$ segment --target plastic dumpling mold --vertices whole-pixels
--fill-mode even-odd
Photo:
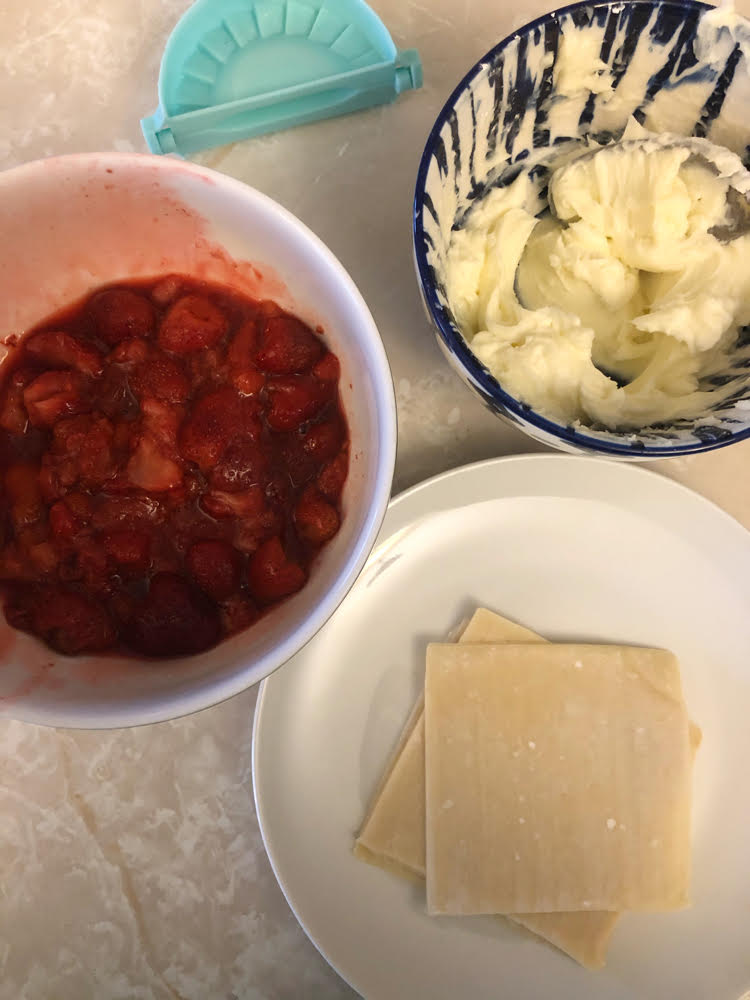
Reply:
[[[362,0],[199,0],[179,20],[167,43],[160,70],[158,88],[160,105],[153,115],[141,120],[142,131],[152,153],[188,153],[393,101],[401,92],[422,86],[422,68],[417,50],[398,50],[383,22]]]

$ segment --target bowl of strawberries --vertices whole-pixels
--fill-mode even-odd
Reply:
[[[110,727],[161,721],[214,704],[255,683],[286,661],[324,624],[353,584],[375,540],[390,494],[396,439],[395,405],[387,360],[371,314],[345,270],[320,241],[284,208],[239,182],[191,164],[130,154],[88,154],[36,162],[0,174],[0,231],[15,253],[0,277],[0,472],[3,506],[0,539],[0,711],[7,716],[55,726]]]

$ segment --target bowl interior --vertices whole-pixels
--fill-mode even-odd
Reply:
[[[358,291],[335,258],[300,222],[266,197],[236,181],[183,162],[135,155],[97,154],[40,161],[0,175],[0,231],[14,253],[0,273],[0,329],[6,334],[18,333],[106,282],[177,272],[228,285],[255,298],[271,298],[321,330],[341,364],[340,391],[352,438],[350,470],[342,499],[344,514],[339,533],[323,550],[306,587],[250,628],[200,656],[159,662],[100,656],[68,659],[0,622],[3,667],[0,673],[0,714],[52,725],[111,726],[156,721],[207,706],[252,684],[280,665],[314,634],[345,595],[372,546],[389,497],[395,452],[395,409],[388,365],[375,325]]]
[[[603,140],[619,137],[632,115],[650,130],[703,136],[738,153],[750,165],[748,113],[750,106],[750,80],[744,60],[738,59],[738,42],[720,18],[701,19],[711,8],[702,3],[635,0],[626,4],[582,3],[543,16],[503,41],[478,62],[459,84],[438,117],[426,145],[417,179],[414,224],[417,269],[427,310],[436,325],[441,345],[452,364],[493,410],[500,412],[546,443],[572,450],[590,450],[637,458],[706,450],[750,435],[750,330],[743,330],[727,370],[712,374],[706,387],[736,383],[731,395],[696,419],[683,419],[641,430],[617,432],[598,427],[566,427],[544,418],[507,393],[472,353],[455,325],[445,292],[444,273],[451,232],[490,187],[509,184],[521,170],[531,168],[543,183],[551,147],[562,149],[588,135]],[[606,65],[614,93],[579,92],[564,97],[555,91],[555,62],[563,36],[577,38]]]

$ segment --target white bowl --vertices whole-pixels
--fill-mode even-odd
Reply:
[[[52,726],[107,728],[155,722],[189,713],[226,699],[262,679],[290,658],[320,629],[353,584],[374,542],[389,499],[396,449],[396,417],[392,381],[384,349],[370,312],[350,277],[329,250],[295,217],[261,193],[216,172],[180,161],[139,155],[106,153],[69,156],[34,162],[0,174],[0,235],[6,251],[0,275],[0,337],[18,334],[104,283],[174,272],[222,283],[256,298],[271,298],[325,332],[327,342],[341,362],[340,392],[352,439],[350,469],[342,500],[342,529],[320,554],[306,586],[251,627],[202,655],[157,662],[103,655],[66,658],[0,620],[0,715]]]

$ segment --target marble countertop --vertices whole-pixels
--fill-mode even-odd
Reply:
[[[286,905],[264,853],[253,804],[250,768],[254,689],[218,706],[177,722],[111,733],[52,730],[10,721],[0,722],[0,1000],[206,1000],[354,997],[309,943]],[[425,88],[402,96],[394,105],[203,153],[194,159],[257,186],[291,210],[322,238],[350,271],[373,311],[392,363],[398,405],[399,447],[394,492],[455,465],[493,456],[543,449],[491,416],[443,362],[419,301],[411,259],[410,209],[417,164],[431,123],[458,79],[493,43],[553,4],[540,0],[373,0],[399,47],[418,47],[424,64]],[[157,75],[165,40],[190,0],[104,0],[89,6],[74,0],[28,0],[0,3],[0,48],[4,72],[0,100],[0,169],[54,154],[95,150],[146,151],[137,122],[155,107]],[[711,498],[750,529],[750,446],[750,441],[703,455],[654,463],[651,467]],[[750,0],[737,6],[750,14]]]

